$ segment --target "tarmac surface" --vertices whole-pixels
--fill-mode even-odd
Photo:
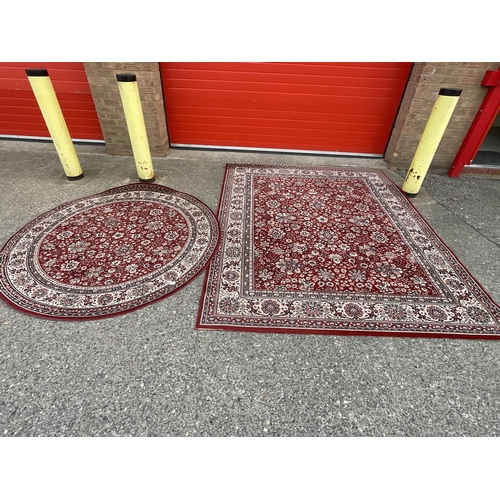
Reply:
[[[0,436],[500,436],[500,341],[249,333],[194,329],[204,274],[175,294],[138,311],[107,319],[83,322],[50,321],[23,314],[0,301]],[[62,203],[120,185],[137,181],[134,158],[106,155],[104,145],[79,145],[77,151],[85,176],[81,181],[67,182],[52,143],[43,143],[0,140],[0,248],[20,228],[42,213]],[[446,175],[429,173],[418,196],[412,200],[419,211],[496,301],[500,304],[500,180],[465,177],[450,179]],[[317,156],[171,150],[167,157],[153,159],[157,183],[195,195],[216,213],[226,162],[302,165],[323,165],[386,168],[384,160]],[[391,179],[401,186],[404,172],[386,170]]]

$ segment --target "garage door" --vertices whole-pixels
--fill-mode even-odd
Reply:
[[[227,147],[231,148],[329,152],[360,155],[383,156],[412,67],[412,63],[160,63],[171,146]]]
[[[25,72],[26,68],[43,68],[47,69],[56,93],[72,139],[77,140],[104,140],[94,103],[92,98],[83,63],[0,63],[0,135],[5,136],[50,138],[49,133]]]

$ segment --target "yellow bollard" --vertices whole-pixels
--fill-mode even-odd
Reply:
[[[48,129],[68,180],[78,180],[84,177],[80,164],[55,92],[47,70],[45,69],[25,69],[27,76]]]
[[[441,89],[435,103],[425,128],[402,187],[402,191],[412,198],[417,195],[433,158],[452,115],[462,90],[452,89]]]
[[[138,175],[140,181],[153,182],[155,181],[154,173],[142,108],[138,87],[135,75],[131,74],[116,74],[120,93],[134,156]]]

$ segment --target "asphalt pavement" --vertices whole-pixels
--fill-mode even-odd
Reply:
[[[203,279],[202,274],[176,294],[140,310],[112,318],[85,322],[65,322],[44,320],[21,313],[0,301],[0,436],[500,436],[500,341],[381,337],[268,334],[194,329]],[[0,140],[0,245],[33,218],[62,203],[119,185],[137,181],[134,158],[107,155],[102,145],[78,145],[77,151],[85,176],[81,181],[67,182],[52,143]],[[496,301],[500,304],[500,179],[452,178],[430,172],[413,204]],[[302,165],[323,165],[386,168],[384,160],[297,155],[172,150],[166,158],[153,158],[157,183],[195,195],[216,213],[226,162]],[[385,170],[399,186],[403,179],[400,171]]]

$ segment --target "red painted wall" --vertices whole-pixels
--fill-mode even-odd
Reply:
[[[170,140],[171,144],[288,149],[383,155],[385,150],[413,63],[160,63]]]
[[[72,139],[103,140],[103,136],[84,68],[83,63],[4,63],[0,62],[0,134],[11,135],[50,137],[49,133],[25,72],[29,68],[44,68],[48,71]]]

